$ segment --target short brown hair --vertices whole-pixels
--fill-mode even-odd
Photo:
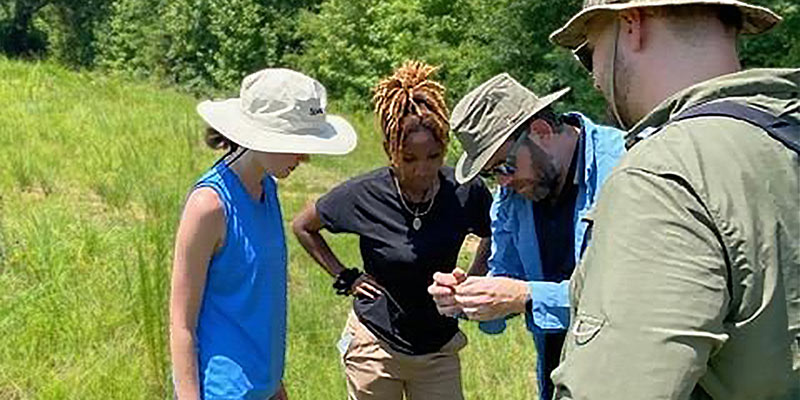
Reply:
[[[509,140],[515,140],[524,134],[528,134],[531,132],[530,125],[534,120],[540,119],[546,122],[551,128],[556,135],[562,132],[563,121],[559,115],[555,113],[555,112],[551,106],[548,106],[541,110],[526,120],[526,122],[520,125],[509,138]]]
[[[561,132],[562,122],[560,118],[550,106],[548,106],[534,115],[533,119],[541,119],[548,123],[556,134]]]
[[[204,140],[207,146],[214,150],[227,150],[232,152],[237,150],[240,147],[235,143],[223,135],[218,131],[212,127],[208,126],[206,128]]]

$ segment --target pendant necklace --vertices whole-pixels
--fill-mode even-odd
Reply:
[[[413,217],[412,226],[414,230],[418,230],[422,227],[422,222],[421,218],[430,212],[433,206],[436,195],[436,190],[433,191],[434,193],[427,208],[424,212],[418,212],[411,209],[406,203],[404,199],[404,196],[400,187],[399,182],[393,174],[392,177],[399,195],[401,203],[405,210],[410,213]]]

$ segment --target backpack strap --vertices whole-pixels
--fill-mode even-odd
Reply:
[[[705,103],[688,109],[676,116],[672,118],[670,122],[678,121],[703,116],[720,116],[727,117],[743,121],[759,127],[766,131],[770,136],[780,142],[785,146],[797,153],[800,154],[800,124],[794,121],[788,120],[751,106],[727,100]]]

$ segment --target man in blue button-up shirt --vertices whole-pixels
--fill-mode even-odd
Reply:
[[[505,316],[525,312],[528,329],[532,332],[537,350],[539,397],[549,399],[552,393],[550,373],[557,365],[566,330],[569,325],[569,278],[587,243],[585,216],[594,203],[601,185],[624,152],[623,133],[613,128],[597,125],[579,113],[556,115],[551,107],[568,89],[540,98],[505,73],[491,79],[469,93],[454,109],[451,124],[465,151],[456,168],[456,178],[463,183],[480,174],[494,176],[500,185],[491,209],[492,229],[492,253],[489,262],[489,278],[466,277],[458,273],[437,275],[430,291],[442,313],[453,315],[463,312],[471,319],[482,320],[481,329],[492,334],[503,330]]]

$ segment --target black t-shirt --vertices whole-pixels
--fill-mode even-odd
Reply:
[[[358,234],[364,270],[389,292],[374,300],[361,296],[354,299],[354,310],[362,323],[396,350],[408,354],[425,354],[437,351],[457,333],[457,320],[439,314],[431,297],[427,292],[434,272],[450,272],[456,265],[457,257],[465,236],[470,233],[484,238],[491,235],[489,213],[492,197],[479,178],[460,186],[455,180],[453,168],[444,167],[439,170],[440,188],[428,213],[421,217],[422,225],[418,231],[412,228],[413,217],[402,205],[390,169],[385,167],[344,182],[319,199],[316,208],[324,227],[333,233],[344,232]],[[406,203],[415,210],[426,210],[428,203],[415,205]]]
[[[578,194],[578,185],[575,180],[578,155],[578,151],[582,151],[582,146],[578,145],[573,155],[564,186],[558,197],[552,203],[547,201],[533,202],[535,226],[540,252],[540,257],[544,281],[558,282],[570,279],[576,264],[574,253],[574,241],[575,223],[574,218],[575,206]]]

